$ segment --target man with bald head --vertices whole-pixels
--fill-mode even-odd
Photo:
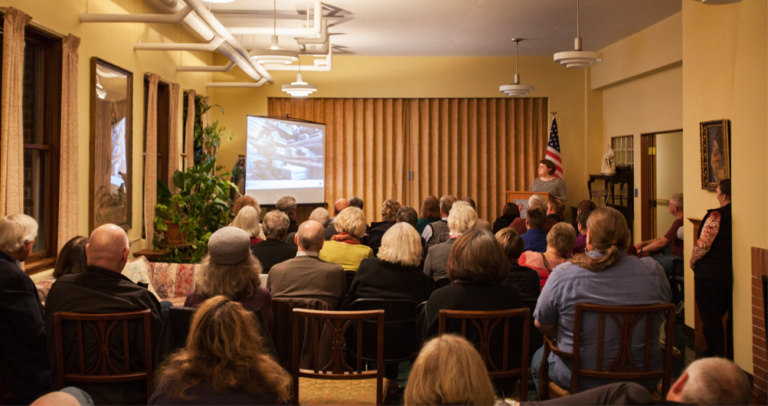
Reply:
[[[346,198],[339,198],[334,204],[334,216],[336,216],[342,211],[346,208],[350,206],[350,201]],[[325,229],[325,235],[324,233],[325,240],[330,240],[332,236],[338,233],[333,223],[333,219],[331,219],[330,222]]]
[[[150,309],[153,317],[152,334],[154,342],[161,329],[161,314],[160,305],[155,297],[145,288],[136,284],[121,274],[130,253],[128,237],[123,229],[113,224],[106,224],[94,229],[86,246],[87,268],[84,273],[63,275],[52,286],[46,301],[45,314],[45,322],[48,339],[48,348],[49,360],[55,361],[54,322],[54,313],[63,311],[86,313],[111,313],[126,312]],[[91,395],[96,404],[146,404],[146,386],[142,381],[124,383],[84,384],[80,387]],[[143,366],[143,339],[137,324],[129,324],[129,341],[131,345],[132,366],[138,367]],[[64,326],[65,348],[76,348],[76,334],[68,329],[72,326]],[[73,357],[65,360],[65,369],[74,370],[77,365],[77,360]],[[112,338],[122,343],[122,334],[113,334]]]
[[[298,249],[296,257],[274,265],[270,272],[266,287],[271,291],[272,298],[309,298],[322,300],[328,303],[331,308],[336,309],[346,290],[344,272],[341,265],[320,260],[318,254],[324,243],[324,228],[318,221],[308,220],[301,224],[295,238]]]

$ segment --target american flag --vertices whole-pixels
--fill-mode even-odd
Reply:
[[[554,175],[563,179],[562,162],[560,152],[560,146],[557,125],[555,117],[553,119],[549,136],[546,154],[546,159],[552,161],[556,167],[556,171]]]

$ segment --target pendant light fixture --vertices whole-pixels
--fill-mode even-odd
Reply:
[[[273,33],[270,39],[270,45],[268,49],[256,51],[251,58],[262,65],[271,64],[286,64],[288,65],[299,60],[297,52],[279,49],[278,41],[278,37],[276,33],[276,0],[273,0]]]
[[[554,61],[558,62],[568,68],[581,68],[583,69],[594,65],[602,61],[602,54],[598,52],[582,50],[582,39],[580,35],[580,29],[579,0],[576,0],[577,4],[576,23],[576,36],[574,40],[574,51],[563,51],[555,53],[553,57]]]
[[[317,91],[317,87],[313,85],[308,84],[307,82],[303,81],[303,77],[301,71],[301,65],[299,60],[299,70],[297,74],[297,80],[289,85],[285,84],[281,86],[282,91],[287,93],[294,97],[306,97]]]
[[[508,96],[515,97],[522,97],[533,91],[533,86],[528,85],[520,84],[520,76],[518,73],[519,47],[519,43],[524,39],[520,38],[512,38],[512,41],[516,44],[515,67],[515,71],[513,83],[501,85],[498,90],[500,91]]]

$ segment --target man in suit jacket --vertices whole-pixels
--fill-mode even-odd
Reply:
[[[346,289],[344,272],[341,265],[320,260],[318,254],[324,243],[324,230],[320,222],[309,220],[301,224],[296,235],[296,242],[298,249],[296,257],[272,266],[267,283],[267,287],[271,292],[273,298],[310,298],[322,300],[328,303],[331,308],[337,308]]]
[[[266,240],[252,246],[251,250],[254,255],[260,262],[262,266],[262,274],[268,274],[273,266],[276,264],[292,258],[296,255],[296,247],[283,241],[289,230],[290,221],[289,217],[283,212],[279,210],[272,210],[265,215],[262,226]]]

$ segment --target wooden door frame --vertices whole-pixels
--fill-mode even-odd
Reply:
[[[682,129],[675,129],[641,134],[640,161],[640,187],[641,223],[641,240],[644,241],[650,239],[655,238],[656,216],[656,211],[654,210],[656,203],[656,155],[655,151],[656,145],[656,135],[681,132],[682,134]],[[653,154],[648,153],[650,148],[653,148]]]

